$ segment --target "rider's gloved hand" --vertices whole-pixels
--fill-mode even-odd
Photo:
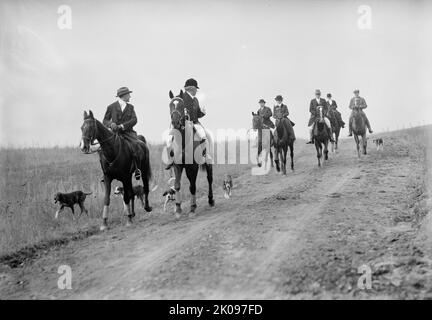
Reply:
[[[113,132],[117,131],[118,129],[118,128],[117,124],[113,122],[114,123],[111,123],[110,127]]]

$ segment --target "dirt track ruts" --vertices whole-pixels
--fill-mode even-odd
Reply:
[[[242,175],[237,180],[232,199],[224,201],[218,192],[215,208],[209,209],[203,198],[199,200],[197,214],[176,221],[171,213],[162,214],[159,209],[142,219],[131,228],[121,227],[51,250],[28,266],[11,270],[2,270],[7,279],[0,282],[0,298],[67,298],[71,299],[148,298],[200,299],[318,298],[349,298],[402,297],[404,288],[392,285],[387,286],[378,273],[374,279],[376,287],[367,292],[357,289],[357,268],[364,264],[371,266],[393,259],[396,250],[391,240],[400,230],[400,225],[395,225],[395,217],[403,210],[409,176],[420,173],[411,156],[399,152],[401,147],[395,143],[393,149],[380,153],[372,152],[358,161],[352,140],[342,142],[340,153],[330,156],[330,160],[321,168],[317,168],[313,148],[304,149],[296,155],[296,170],[285,177],[273,173],[263,176]],[[73,290],[59,290],[57,286],[57,267],[64,264],[70,265],[73,273]],[[403,225],[405,233],[409,235],[413,228]],[[414,288],[412,294],[418,293]]]

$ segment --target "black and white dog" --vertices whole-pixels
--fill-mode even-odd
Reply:
[[[385,149],[384,148],[383,143],[383,139],[381,138],[376,138],[378,139],[373,139],[373,143],[377,146],[377,151]]]
[[[172,186],[161,195],[166,198],[165,199],[165,200],[163,208],[164,212],[166,212],[166,210],[168,202],[173,201],[175,201],[175,195],[176,191],[174,187]]]
[[[137,197],[141,202],[143,207],[145,208],[145,204],[143,199],[144,195],[144,190],[142,185],[135,185],[137,186],[133,186],[133,196],[132,201],[134,201],[134,198]],[[124,194],[124,188],[120,186],[117,186],[115,189],[114,194],[117,195],[121,195],[123,198]]]
[[[232,179],[231,175],[226,175],[225,179],[223,181],[223,187],[222,185],[224,192],[224,196],[227,200],[228,199],[231,197],[233,185]]]

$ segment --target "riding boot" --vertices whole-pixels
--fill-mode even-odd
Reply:
[[[329,138],[330,142],[335,142],[335,140],[333,138],[333,133],[332,128],[331,126],[327,128],[328,130]]]
[[[352,132],[352,123],[350,120],[349,127],[349,136],[348,134],[349,137],[353,135]]]
[[[313,129],[310,129],[310,138],[309,142],[305,143],[308,144],[314,144],[313,133]]]
[[[136,149],[134,149],[133,154],[133,159],[135,166],[134,176],[136,180],[140,180],[141,176],[141,170],[139,168],[140,160],[138,156],[138,153]],[[139,148],[137,145],[136,148]]]
[[[367,115],[364,116],[366,125],[369,131],[369,133],[373,134],[371,133],[373,133],[373,129],[372,131],[371,126],[367,117],[365,116]]]

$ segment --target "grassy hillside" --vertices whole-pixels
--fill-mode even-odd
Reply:
[[[67,239],[77,235],[96,232],[99,225],[102,209],[103,186],[100,182],[102,175],[97,154],[87,155],[83,154],[76,148],[31,148],[27,149],[0,149],[0,170],[2,174],[0,182],[0,256],[16,251],[24,247],[61,239]],[[397,147],[401,153],[409,152],[407,148],[399,147],[405,144],[418,144],[422,154],[416,155],[420,162],[427,154],[427,143],[431,141],[432,125],[376,135],[384,138],[386,150]],[[76,190],[94,193],[86,198],[86,206],[89,210],[89,217],[83,215],[80,219],[72,220],[70,211],[67,207],[60,215],[58,220],[54,220],[54,214],[58,207],[54,202],[54,193],[59,192],[70,192]],[[169,175],[161,161],[161,146],[150,146],[153,175],[153,183],[160,187],[150,195],[151,204],[154,208],[153,214],[160,214],[163,200],[161,194],[168,187],[167,182]],[[221,193],[221,186],[224,174],[229,173],[235,178],[248,172],[250,165],[216,165],[214,175],[214,189],[216,194]],[[115,225],[121,223],[123,218],[121,198],[111,195],[111,204],[110,223]],[[197,198],[206,198],[207,187],[206,176],[201,171],[198,181]],[[305,145],[302,139],[296,142],[296,156],[307,151],[314,158],[315,148]],[[186,207],[189,197],[187,178],[183,177],[182,190]],[[136,204],[138,218],[144,214],[141,205]],[[350,140],[341,143],[352,143],[353,154],[355,151],[354,142]],[[369,150],[374,148],[370,137]],[[113,188],[121,183],[114,181]],[[298,169],[302,164],[296,163]],[[76,213],[80,212],[77,206]]]
[[[100,223],[104,190],[103,186],[100,182],[102,174],[97,154],[85,155],[77,148],[29,148],[27,149],[2,149],[0,153],[0,170],[2,174],[0,182],[0,256],[17,250],[32,244],[66,238],[77,234],[96,231]],[[94,193],[87,197],[85,204],[90,213],[88,218],[84,213],[82,217],[73,221],[70,209],[65,207],[58,220],[54,219],[54,214],[58,207],[54,202],[54,196],[56,192],[70,192],[75,190],[81,190]],[[161,158],[162,146],[150,146],[153,180],[150,185],[158,184],[158,189],[150,195],[150,202],[154,209],[154,214],[160,214],[163,200],[161,194],[168,186],[169,172],[165,170]],[[221,192],[220,188],[225,173],[233,174],[234,178],[249,168],[245,165],[215,166],[214,181],[215,192]],[[110,223],[119,224],[124,218],[122,211],[123,205],[120,197],[111,195],[111,202]],[[207,188],[206,175],[202,171],[199,175],[197,197],[206,197]],[[189,199],[188,180],[183,176],[183,191],[185,202]],[[137,202],[136,209],[138,216],[144,214],[141,204]],[[114,180],[112,192],[117,185],[122,184]],[[76,218],[80,209],[76,206]]]

